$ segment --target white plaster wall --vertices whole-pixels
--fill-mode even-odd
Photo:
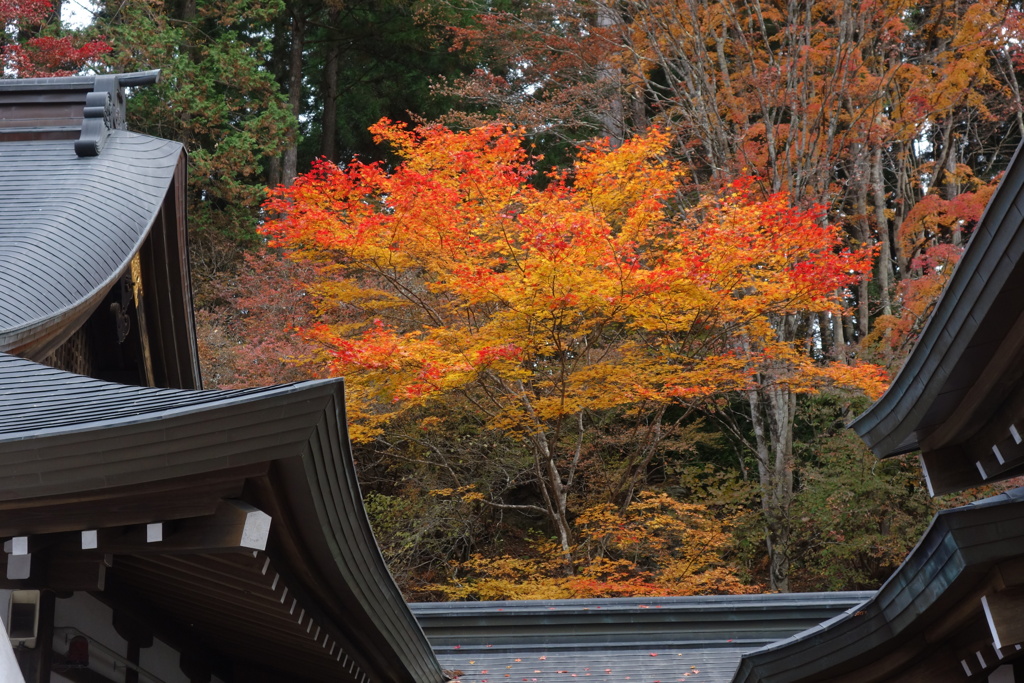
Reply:
[[[57,599],[55,605],[55,627],[54,650],[65,654],[73,632],[60,629],[70,627],[84,633],[90,638],[123,657],[127,651],[127,642],[118,635],[112,624],[113,612],[109,607],[87,593],[77,592],[72,597]],[[150,682],[157,680],[163,683],[189,683],[188,678],[181,672],[179,664],[179,653],[161,640],[154,638],[154,646],[140,650],[140,667],[154,675],[156,679],[142,675],[141,680]],[[0,683],[24,683],[8,638],[0,638]],[[90,647],[90,667],[114,681],[124,681],[124,668],[111,657],[95,647]],[[9,603],[11,590],[0,590],[0,622],[6,635],[7,607]],[[54,671],[51,675],[51,683],[72,683],[65,677]],[[224,683],[214,676],[213,683]]]
[[[1013,670],[1013,666],[1004,665],[992,672],[988,677],[988,683],[1014,683],[1015,679]]]
[[[127,642],[118,635],[112,624],[113,610],[87,593],[78,592],[70,598],[57,600],[55,615],[55,650],[66,653],[67,642],[74,633],[58,631],[60,627],[73,627],[83,632],[89,637],[122,656],[127,654]],[[179,653],[161,640],[154,638],[153,646],[141,649],[139,665],[146,673],[139,674],[142,683],[189,683],[188,679],[180,670]],[[97,648],[90,646],[90,667],[116,681],[124,681],[124,667]],[[54,676],[50,683],[58,683]]]
[[[68,644],[75,632],[67,629],[76,629],[122,658],[127,652],[127,642],[118,635],[112,624],[113,610],[86,592],[76,592],[69,598],[56,599],[54,622],[54,650],[62,654],[67,652]],[[90,642],[90,668],[114,681],[124,681],[124,666]],[[56,683],[56,679],[51,675],[51,683]]]
[[[180,654],[165,643],[154,637],[152,647],[140,649],[140,667],[152,673],[164,683],[189,683],[189,679],[180,671]]]
[[[11,590],[0,590],[0,620],[3,626],[3,636],[0,640],[0,679],[5,683],[25,683],[7,635],[7,611],[10,599]]]

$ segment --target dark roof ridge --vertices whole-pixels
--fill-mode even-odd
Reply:
[[[820,604],[824,602],[847,602],[852,599],[864,600],[874,595],[876,591],[831,591],[825,592],[728,595],[663,596],[643,597],[589,598],[537,600],[466,601],[410,603],[416,610],[425,614],[446,611],[465,613],[496,611],[518,613],[542,610],[546,613],[571,613],[583,611],[592,611],[596,608],[609,611],[657,610],[666,608],[705,611],[711,608],[730,609],[746,607],[763,609],[766,599],[774,603],[797,604]]]
[[[969,600],[993,571],[1006,561],[1020,561],[1024,536],[1024,487],[983,500],[939,512],[908,557],[872,598],[862,604],[807,630],[744,655],[732,683],[832,680],[841,669],[844,676],[854,676],[861,667],[875,667],[872,680],[885,680],[896,677],[901,667],[914,666],[914,648],[926,647],[913,639],[926,630],[945,606]],[[902,658],[886,658],[887,654],[903,645],[909,652]],[[890,670],[881,669],[883,659],[889,662]],[[1000,534],[987,533],[997,527]]]
[[[26,91],[43,89],[48,90],[66,88],[70,89],[93,88],[98,82],[102,83],[104,79],[108,79],[119,87],[132,87],[143,86],[157,83],[161,75],[160,69],[146,71],[102,74],[90,74],[60,77],[8,78],[0,79],[0,91]]]

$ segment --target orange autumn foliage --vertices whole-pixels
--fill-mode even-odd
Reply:
[[[802,344],[779,338],[776,321],[792,314],[843,309],[843,289],[870,269],[871,251],[843,248],[838,230],[822,222],[820,207],[793,208],[783,192],[760,198],[752,179],[742,178],[687,212],[677,204],[681,169],[665,157],[669,136],[656,131],[612,149],[596,143],[582,150],[575,167],[535,184],[536,170],[517,133],[493,125],[461,133],[434,126],[411,130],[384,120],[371,129],[404,160],[393,168],[356,162],[342,169],[323,160],[288,188],[277,188],[265,206],[269,214],[280,216],[263,227],[276,245],[318,265],[318,276],[308,287],[325,314],[363,322],[310,325],[300,332],[321,349],[320,361],[332,374],[347,376],[354,439],[371,439],[397,414],[456,394],[469,400],[489,427],[518,437],[533,456],[535,480],[565,555],[573,542],[568,512],[588,411],[639,410],[670,403],[695,402],[762,383],[769,366],[771,381],[796,393],[836,384],[879,394],[885,379],[874,366],[821,363]]]

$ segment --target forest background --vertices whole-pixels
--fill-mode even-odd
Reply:
[[[368,514],[393,573],[409,599],[494,599],[876,588],[898,566],[936,511],[992,490],[930,500],[912,456],[878,462],[845,427],[900,369],[1023,133],[1021,4],[1005,1],[763,0],[123,0],[95,3],[85,29],[64,28],[59,1],[0,0],[0,76],[15,77],[93,70],[164,70],[161,84],[132,93],[130,128],[183,142],[190,151],[190,240],[205,387],[248,386],[344,374],[355,449]]]

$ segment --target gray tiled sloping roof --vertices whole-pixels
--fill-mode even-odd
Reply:
[[[1001,563],[1019,563],[1024,555],[1024,488],[1020,488],[957,508],[940,511],[916,547],[875,596],[861,605],[785,640],[781,640],[745,655],[733,683],[809,683],[819,681],[892,681],[908,674],[910,680],[966,680],[957,658],[965,655],[956,647],[956,625],[947,622],[954,617],[965,631],[984,619],[978,593]],[[930,678],[913,677],[928,663],[945,666],[944,679],[937,673]],[[941,622],[946,622],[941,630],[934,627]]]
[[[384,680],[440,683],[441,672],[422,632],[405,605],[382,559],[363,509],[345,425],[342,380],[311,381],[257,389],[196,391],[126,386],[71,374],[0,352],[0,502],[16,501],[27,508],[33,499],[44,501],[81,494],[96,498],[107,490],[121,490],[144,483],[201,476],[262,463],[274,463],[273,485],[289,506],[274,521],[277,530],[294,529],[294,542],[307,550],[305,554],[283,558],[318,578],[315,588],[330,596],[324,608],[344,617],[335,620]]]
[[[426,603],[410,605],[445,669],[456,674],[462,683],[513,681],[564,683],[571,681],[684,681],[720,683],[730,680],[743,654],[808,628],[868,599],[873,593],[853,593],[678,597],[668,598],[450,603]]]
[[[114,425],[123,426],[132,422],[143,423],[181,412],[199,409],[207,405],[256,399],[262,395],[285,392],[300,385],[279,385],[271,388],[195,391],[145,387],[106,382],[66,372],[0,352],[0,445],[6,442],[23,442],[34,437],[52,437],[63,433],[98,430]]]
[[[63,320],[87,313],[122,272],[143,242],[165,196],[183,148],[178,143],[116,129],[112,131],[101,156],[78,157],[70,140],[43,140],[0,142],[0,273],[0,351],[10,351]]]

